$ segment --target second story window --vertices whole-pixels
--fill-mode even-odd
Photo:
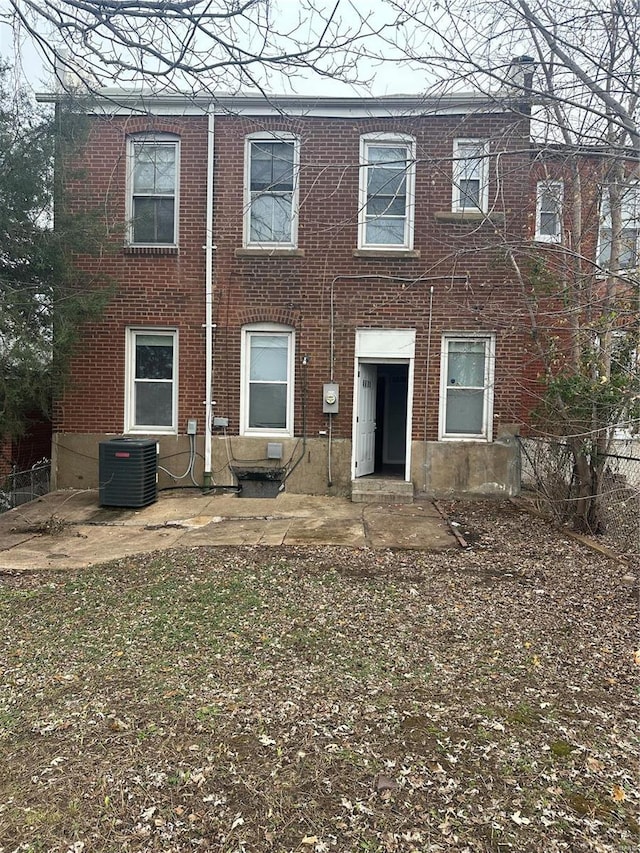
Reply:
[[[454,141],[453,150],[453,182],[452,211],[457,212],[469,211],[474,212],[488,212],[488,142],[481,140],[467,140],[459,139]]]
[[[535,240],[543,242],[560,242],[562,237],[562,219],[564,186],[562,181],[546,180],[537,182],[536,195],[536,215]]]
[[[177,241],[177,210],[178,142],[175,138],[159,136],[132,137],[129,142],[129,180],[128,217],[129,227],[128,240],[131,245],[175,245]]]
[[[245,245],[251,247],[295,247],[297,236],[297,167],[298,151],[296,139],[287,135],[248,137],[247,146],[245,212]]]
[[[619,237],[620,241],[617,262],[618,269],[625,270],[634,269],[638,267],[640,260],[640,185],[634,184],[622,189],[620,204],[621,226]],[[612,217],[610,201],[608,190],[604,189],[602,199],[600,221],[598,262],[600,266],[606,269],[611,265],[613,238]]]
[[[414,141],[407,137],[398,137],[386,134],[378,134],[361,139],[361,155],[359,221],[359,248],[400,249],[413,249],[413,204],[415,169]]]

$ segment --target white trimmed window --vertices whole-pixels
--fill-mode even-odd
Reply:
[[[284,247],[294,248],[297,244],[297,224],[299,153],[299,143],[296,137],[289,134],[262,134],[248,137],[246,141],[245,186],[244,245],[248,247]]]
[[[439,439],[470,439],[491,441],[492,437],[495,340],[494,335],[446,334],[442,340],[441,363],[441,383],[439,425]]]
[[[617,384],[627,389],[629,404],[619,415],[619,423],[614,427],[613,438],[620,440],[629,440],[633,438],[637,438],[640,433],[640,422],[638,418],[640,396],[640,352],[635,345],[637,337],[633,334],[623,330],[615,330],[613,334],[611,353],[611,375]]]
[[[458,139],[453,142],[453,184],[452,207],[453,212],[472,211],[488,212],[488,163],[489,145],[487,141],[481,140]]]
[[[536,220],[535,237],[537,241],[554,243],[561,242],[564,193],[564,185],[562,181],[552,180],[544,180],[537,183],[536,192]]]
[[[179,149],[178,139],[168,135],[145,135],[130,137],[128,141],[128,182],[127,205],[128,241],[130,245],[152,246],[177,244]]]
[[[621,196],[621,227],[620,240],[619,269],[624,270],[634,269],[638,267],[640,258],[640,185],[634,184],[623,188]],[[598,264],[605,269],[609,267],[611,260],[611,252],[613,236],[611,211],[609,193],[605,188],[602,196],[599,236]]]
[[[171,330],[148,328],[127,330],[126,347],[126,377],[125,432],[176,433],[177,426],[177,331]]]
[[[241,359],[242,388],[241,399],[241,430],[244,435],[272,435],[293,436],[294,375],[295,335],[290,327],[267,324],[259,324],[245,327],[243,333]]]
[[[359,229],[358,248],[363,249],[388,249],[409,250],[413,249],[413,225],[415,170],[415,141],[410,137],[382,133],[368,135],[361,138],[361,156],[359,206]]]

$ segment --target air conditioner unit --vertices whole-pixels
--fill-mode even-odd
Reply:
[[[101,506],[134,507],[143,507],[154,503],[157,499],[158,444],[153,439],[120,438],[99,442],[99,502]]]

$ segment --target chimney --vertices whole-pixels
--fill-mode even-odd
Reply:
[[[527,96],[531,94],[533,82],[533,76],[535,68],[535,59],[529,56],[523,55],[512,59],[509,66],[507,74],[507,84],[514,88],[516,93],[523,94]]]
[[[72,94],[87,88],[78,70],[78,63],[68,50],[58,49],[55,53],[54,75],[57,93]]]

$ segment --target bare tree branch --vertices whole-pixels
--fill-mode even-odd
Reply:
[[[358,60],[367,53],[367,45],[372,38],[396,27],[398,16],[389,9],[376,13],[348,0],[296,0],[292,2],[265,0],[101,0],[8,0],[9,11],[2,17],[28,33],[51,63],[74,72],[90,90],[110,85],[153,85],[177,91],[194,90],[215,92],[251,87],[270,88],[270,75],[277,73],[279,86],[297,74],[314,73],[354,83],[359,80]]]

